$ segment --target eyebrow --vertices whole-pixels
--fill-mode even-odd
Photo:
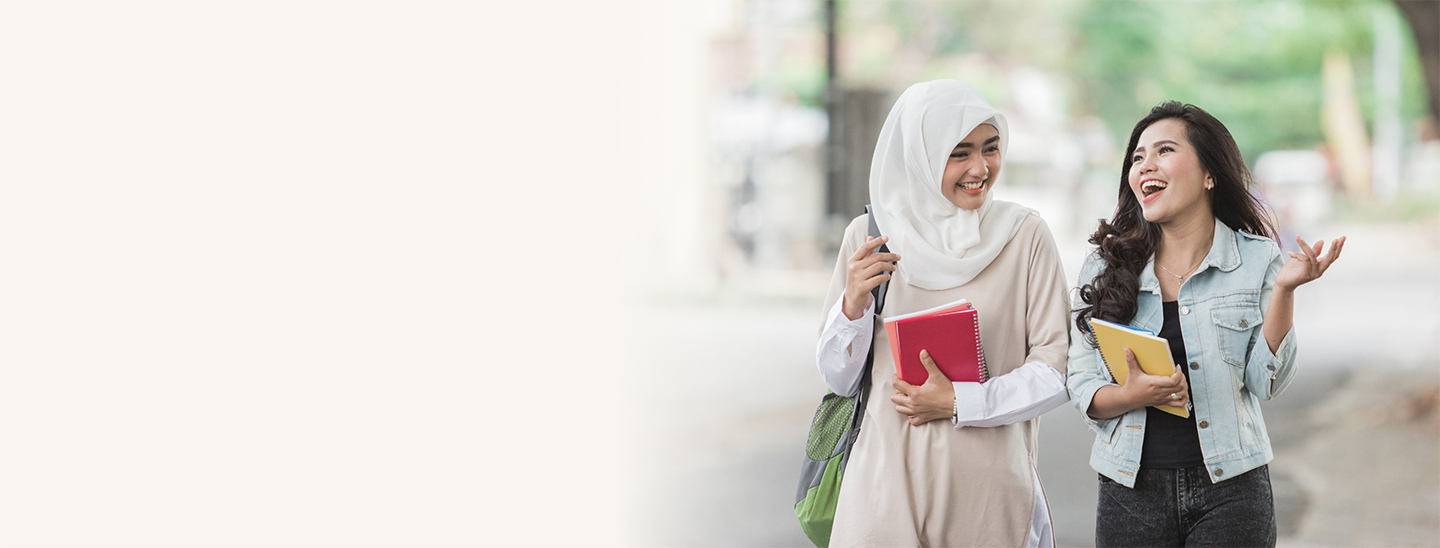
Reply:
[[[1157,146],[1164,144],[1169,144],[1179,146],[1178,143],[1171,140],[1162,140],[1154,143]],[[1140,151],[1146,148],[1142,145],[1138,145],[1133,151]],[[1132,150],[1132,154],[1134,153]]]
[[[988,145],[995,143],[999,141],[1000,137],[998,135],[986,140],[983,144]],[[958,144],[955,148],[974,148],[975,145],[971,143],[963,142]]]

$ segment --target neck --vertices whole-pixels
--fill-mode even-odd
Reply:
[[[1208,254],[1213,242],[1215,223],[1214,216],[1207,211],[1197,211],[1195,215],[1161,224],[1161,240],[1156,253],[1156,262],[1172,269],[1181,268],[1189,268],[1196,265]],[[1176,274],[1185,275],[1190,273],[1176,271]]]

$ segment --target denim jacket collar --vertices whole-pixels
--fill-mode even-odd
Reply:
[[[1236,232],[1216,217],[1214,225],[1214,235],[1211,248],[1202,264],[1205,268],[1199,268],[1197,272],[1202,272],[1211,266],[1216,267],[1225,272],[1233,271],[1240,266],[1241,262],[1239,252]],[[1158,280],[1154,274],[1155,264],[1155,257],[1153,253],[1146,265],[1139,274],[1138,281],[1140,291],[1149,291],[1158,295],[1160,291]]]

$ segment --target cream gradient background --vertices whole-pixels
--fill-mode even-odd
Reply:
[[[0,544],[11,546],[379,546],[624,544],[635,524],[627,502],[635,412],[656,413],[631,386],[631,293],[688,248],[663,232],[668,204],[696,198],[672,194],[673,183],[701,177],[701,19],[681,2],[203,2],[5,2],[0,9]]]

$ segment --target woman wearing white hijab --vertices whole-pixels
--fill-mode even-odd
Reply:
[[[863,214],[848,225],[826,301],[827,318],[817,349],[817,362],[828,388],[841,395],[858,393],[867,350],[875,340],[870,394],[860,434],[847,465],[834,520],[830,546],[1053,546],[1049,515],[1035,470],[1038,416],[1067,401],[1064,373],[1067,359],[1069,306],[1062,267],[1048,227],[1032,209],[990,198],[1009,136],[1005,120],[974,88],[953,79],[919,83],[906,90],[887,117],[874,156],[870,181],[871,204],[883,238],[869,241]],[[879,319],[934,307],[963,298],[979,310],[982,344],[992,379],[986,383],[948,382],[923,352],[931,378],[922,386],[900,382]],[[882,318],[875,318],[870,289],[889,280]],[[873,252],[885,241],[892,253]]]

